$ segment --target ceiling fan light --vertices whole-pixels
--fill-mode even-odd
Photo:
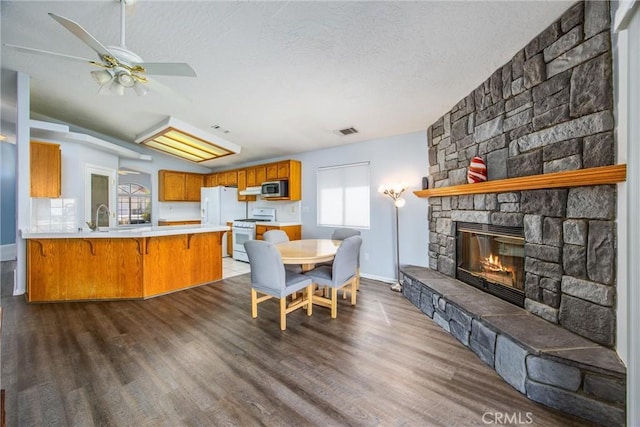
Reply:
[[[122,86],[119,82],[117,78],[114,78],[109,88],[110,89],[110,93],[113,93],[117,95],[122,96],[124,95],[124,86]]]
[[[134,86],[136,82],[134,78],[130,74],[125,72],[122,72],[117,75],[117,79],[120,85],[124,87],[129,88]]]
[[[107,83],[111,80],[113,76],[111,72],[107,70],[97,70],[95,71],[91,71],[91,75],[96,82],[101,86]]]
[[[143,84],[136,82],[137,83],[133,86],[134,90],[138,96],[145,96],[148,92],[148,90]]]

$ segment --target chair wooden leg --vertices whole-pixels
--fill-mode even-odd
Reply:
[[[286,309],[287,303],[286,298],[280,298],[280,329],[285,331],[286,327]]]
[[[357,279],[357,275],[352,281],[350,286],[351,288],[351,305],[354,306],[356,305],[356,292],[358,280]]]
[[[337,316],[337,306],[338,288],[331,288],[331,318],[336,318]]]
[[[360,284],[360,268],[358,267],[356,271],[356,290],[359,290]]]
[[[307,315],[310,316],[312,315],[313,301],[313,296],[314,284],[310,285],[306,288],[307,296]]]
[[[252,318],[257,318],[257,293],[255,289],[251,289],[251,302]]]

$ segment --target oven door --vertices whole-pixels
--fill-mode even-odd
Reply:
[[[233,256],[234,259],[243,261],[248,262],[248,258],[244,246],[244,242],[255,239],[255,229],[251,228],[236,228],[232,228]]]

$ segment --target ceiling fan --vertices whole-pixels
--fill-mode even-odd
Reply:
[[[51,13],[49,15],[97,53],[100,60],[96,61],[70,55],[9,44],[3,44],[6,46],[22,52],[38,54],[50,55],[66,59],[87,62],[102,69],[91,71],[91,75],[100,86],[98,94],[114,93],[123,96],[126,88],[133,88],[137,95],[146,95],[149,85],[163,92],[163,86],[147,77],[149,75],[196,77],[196,73],[187,63],[160,63],[144,62],[141,57],[127,48],[125,44],[125,5],[134,3],[135,0],[118,0],[121,5],[121,25],[120,44],[116,46],[105,46],[95,38],[81,26],[70,19]]]

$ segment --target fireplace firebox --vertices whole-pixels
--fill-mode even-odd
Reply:
[[[524,289],[524,232],[522,227],[510,227],[458,222],[456,226],[456,254],[457,258],[456,278],[466,283],[521,307],[524,307],[525,294]]]

